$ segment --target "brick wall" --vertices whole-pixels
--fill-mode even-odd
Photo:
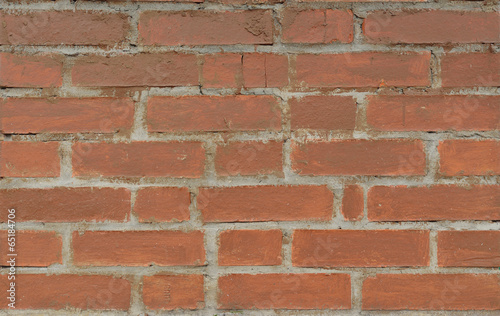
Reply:
[[[97,310],[108,315],[218,315],[243,311],[243,315],[354,315],[383,311],[406,316],[411,310],[473,310],[466,315],[492,315],[500,310],[500,19],[497,1],[398,1],[366,2],[295,0],[6,1],[0,0],[0,239],[0,314],[25,314],[27,309],[53,315],[95,314]],[[8,209],[16,209],[16,310],[8,310]]]

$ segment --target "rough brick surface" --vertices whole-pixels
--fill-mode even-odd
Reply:
[[[366,279],[363,284],[363,310],[496,310],[500,309],[500,303],[497,298],[500,294],[499,276],[494,274],[431,274],[419,275],[409,274],[405,275],[399,274],[382,274]]]
[[[203,265],[205,260],[205,255],[203,241],[203,233],[198,231],[189,232],[173,231],[102,231],[98,232],[85,232],[82,234],[74,231],[73,236],[74,261],[76,265],[112,266],[116,264],[127,266],[147,266],[151,264],[162,266],[192,266]]]
[[[129,29],[128,18],[125,14],[96,13],[81,11],[51,11],[47,12],[41,11],[42,12],[19,13],[14,12],[10,14],[0,13],[0,21],[3,26],[0,32],[0,44],[23,45],[58,45],[62,44],[71,45],[114,45],[124,41]]]
[[[0,315],[20,314],[67,315],[73,314],[140,315],[360,315],[369,314],[403,316],[422,314],[491,316],[499,313],[500,223],[500,10],[497,0],[63,0],[0,0],[0,292]]]
[[[351,140],[349,141],[319,142],[300,144],[302,143],[293,144],[292,161],[292,167],[298,174],[309,175],[414,175],[424,174],[425,170],[425,156],[423,150],[423,144],[419,141],[383,140],[372,141],[362,140]]]
[[[24,231],[18,231],[16,258],[16,263],[18,266],[29,267],[42,267],[49,266],[56,263],[62,264],[62,237],[53,231]],[[9,245],[7,242],[3,242],[0,246],[0,258],[3,266],[6,266],[9,259]],[[3,240],[7,241],[9,237],[8,234],[8,229],[4,231],[0,231],[0,236]]]
[[[55,142],[40,143],[22,142],[4,142],[0,144],[0,177],[58,177],[60,174],[60,160],[58,152],[59,147],[59,143]]]
[[[328,220],[332,216],[333,206],[333,193],[325,186],[261,186],[255,187],[211,188],[200,188],[198,206],[202,213],[205,222],[242,222],[316,220]]]
[[[145,276],[143,282],[143,293],[144,302],[148,309],[157,310],[192,309],[204,308],[204,283],[202,275],[191,274],[189,275],[163,275]]]
[[[296,230],[293,235],[292,256],[292,261],[295,266],[308,267],[362,267],[407,266],[425,266],[429,264],[429,233],[425,231],[408,231],[386,230],[373,231],[317,230]],[[387,247],[388,243],[392,246]]]
[[[260,274],[256,275],[240,274],[233,274],[219,277],[219,307],[223,309],[268,309],[272,308],[283,309],[350,309],[350,279],[348,274]]]
[[[265,231],[251,230],[233,230],[222,232],[219,237],[219,248],[218,263],[222,266],[240,266],[263,265],[280,265],[282,261],[281,251],[282,245],[282,232],[279,230],[269,230]]]
[[[16,283],[18,287],[16,308],[23,309],[47,309],[58,310],[70,308],[75,308],[85,310],[126,310],[130,307],[131,285],[127,279],[101,275],[77,275],[67,274],[55,275],[33,274],[25,274],[16,279]],[[9,288],[10,282],[5,274],[0,277],[0,288],[5,294]],[[7,309],[7,300],[3,300],[0,304],[0,308]]]

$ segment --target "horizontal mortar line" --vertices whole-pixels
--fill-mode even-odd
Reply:
[[[145,142],[180,142],[191,141],[207,143],[211,141],[220,144],[225,144],[233,142],[258,141],[263,142],[291,140],[299,143],[362,140],[390,140],[390,139],[411,141],[415,140],[430,141],[459,140],[473,139],[480,140],[491,140],[500,139],[500,130],[480,131],[455,131],[451,130],[430,132],[424,131],[380,131],[371,129],[363,130],[342,130],[336,131],[304,129],[289,131],[245,131],[215,132],[198,131],[188,132],[150,132],[138,139],[133,139],[128,135],[124,134],[104,133],[23,133],[2,132],[6,135],[16,138],[8,141],[59,142],[68,141],[74,143],[98,144],[104,142],[109,144],[130,143],[138,141]]]
[[[173,11],[198,10],[227,10],[232,11],[260,9],[283,9],[287,7],[283,4],[279,3],[273,4],[259,3],[245,4],[234,4],[234,5],[215,3],[207,1],[199,3],[152,3],[145,1],[136,1],[112,3],[83,2],[73,3],[64,2],[46,3],[32,3],[28,4],[20,3],[14,3],[7,1],[0,1],[0,3],[10,10],[23,10],[27,11],[34,10],[38,11],[49,10],[55,11],[72,10],[84,11],[83,10],[114,12],[142,12],[151,10],[168,12]],[[343,3],[308,3],[291,1],[290,4],[301,5],[300,8],[323,9],[327,8],[338,9],[356,8],[358,14],[367,11],[390,9],[394,10],[407,8],[408,1],[400,3],[387,3],[383,2],[373,3],[349,3],[347,0]],[[479,4],[466,2],[450,3],[446,3],[430,2],[425,2],[411,3],[413,9],[437,9],[445,11],[451,11],[472,10],[477,11],[495,8],[495,3],[491,3]]]
[[[145,45],[130,46],[127,42],[117,42],[115,46],[110,46],[107,48],[101,48],[95,45],[0,45],[0,52],[21,53],[27,55],[33,55],[37,53],[54,53],[65,54],[72,58],[77,59],[86,55],[96,55],[109,56],[147,54],[176,53],[182,53],[198,55],[225,54],[232,53],[236,54],[255,53],[273,53],[279,55],[324,54],[325,55],[332,55],[346,53],[364,53],[368,52],[377,53],[412,53],[437,51],[449,46],[444,44],[393,44],[395,45],[372,44],[364,42],[360,44],[356,43],[306,44],[271,43],[269,44],[232,44],[222,45],[218,44],[208,45],[167,45],[163,46]],[[490,52],[491,47],[494,43],[485,44],[475,43],[468,44],[458,44],[451,49],[457,49],[457,52],[470,53],[476,52],[479,47],[483,52]],[[474,50],[470,52],[466,45],[471,46]],[[79,53],[82,56],[74,56]],[[447,53],[453,53],[453,51]]]
[[[92,222],[88,221],[72,222],[21,222],[16,223],[17,230],[55,231],[61,234],[65,234],[69,230],[73,232],[102,231],[125,231],[129,232],[136,231],[195,231],[199,230],[206,231],[214,231],[221,232],[225,230],[239,230],[243,229],[266,230],[274,229],[287,230],[360,230],[368,231],[385,230],[419,230],[446,231],[453,230],[476,231],[492,231],[500,229],[500,222],[471,220],[465,221],[446,221],[446,220],[435,222],[426,221],[390,222],[370,222],[366,220],[358,222],[352,222],[344,221],[340,218],[336,218],[332,221],[315,221],[306,219],[301,221],[285,221],[239,222],[204,223],[194,223],[190,221],[178,223],[139,223],[106,221],[102,222]],[[0,230],[5,230],[9,228],[5,222],[0,225]]]
[[[260,274],[289,274],[304,273],[308,274],[329,273],[349,274],[357,272],[361,272],[367,274],[364,278],[370,277],[376,274],[406,274],[410,275],[421,274],[456,274],[475,273],[497,275],[498,267],[485,268],[469,267],[439,267],[434,271],[430,266],[416,267],[346,267],[322,268],[315,268],[289,267],[284,271],[282,266],[248,266],[232,267],[218,266],[217,276],[222,276],[230,274],[249,274],[253,275]],[[59,267],[16,267],[16,275],[31,274],[63,274],[96,275],[125,277],[134,275],[147,276],[162,274],[206,274],[207,265],[194,267],[180,266],[121,266],[73,266],[62,269]],[[0,275],[5,275],[10,269],[3,266],[0,270]]]
[[[333,185],[337,184],[339,189],[341,184],[345,184],[363,182],[368,187],[378,185],[394,186],[395,185],[404,185],[409,187],[441,185],[455,185],[465,187],[471,186],[470,181],[474,181],[476,185],[489,185],[493,184],[500,179],[500,176],[483,176],[448,178],[433,180],[422,179],[422,175],[409,180],[406,176],[395,177],[367,176],[331,176],[315,177],[299,176],[291,178],[275,178],[269,179],[265,176],[261,177],[246,178],[230,177],[217,179],[216,184],[209,179],[183,179],[165,178],[159,177],[146,179],[128,180],[108,178],[109,180],[90,179],[85,180],[73,178],[69,184],[65,179],[33,178],[17,181],[9,178],[0,180],[0,184],[3,189],[39,189],[54,188],[64,186],[70,188],[88,187],[117,188],[137,189],[143,187],[151,187],[155,186],[170,187],[209,187],[218,188],[248,186],[304,185]]]

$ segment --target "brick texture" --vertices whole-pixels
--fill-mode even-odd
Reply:
[[[500,184],[500,10],[497,0],[191,0],[27,1],[13,0],[0,3],[0,284],[0,314],[179,315],[379,315],[438,314],[497,315],[500,310]]]

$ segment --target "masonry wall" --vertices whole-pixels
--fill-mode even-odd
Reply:
[[[498,1],[394,1],[372,2],[256,0],[116,1],[0,1],[0,239],[0,314],[207,315],[353,315],[365,314],[417,315],[497,315],[500,305],[500,45],[500,20]],[[8,218],[14,212],[16,225],[16,310],[8,309],[9,267]]]

